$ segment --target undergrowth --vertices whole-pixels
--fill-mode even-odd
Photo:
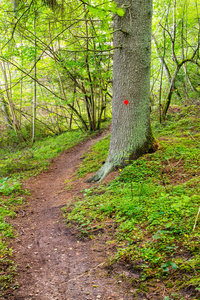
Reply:
[[[172,113],[163,125],[154,122],[154,133],[160,145],[157,152],[143,156],[119,172],[119,176],[107,185],[103,184],[85,190],[83,197],[67,207],[63,211],[69,225],[77,226],[81,235],[99,240],[100,232],[104,232],[102,240],[106,234],[108,240],[105,246],[112,245],[117,249],[110,258],[110,264],[113,266],[119,262],[131,263],[133,271],[132,281],[134,299],[138,299],[141,295],[156,299],[200,299],[200,245],[199,241],[200,229],[200,220],[195,220],[200,206],[200,131],[199,108],[193,107],[186,107],[178,114]],[[97,143],[89,150],[78,170],[78,174],[84,174],[92,169],[95,165],[99,166],[103,161],[108,149],[109,137]]]
[[[64,133],[58,136],[54,136],[43,139],[35,142],[33,146],[29,145],[25,145],[24,149],[12,148],[5,148],[7,147],[0,148],[0,163],[1,177],[4,177],[12,175],[19,178],[24,178],[28,176],[32,176],[37,174],[43,170],[47,168],[52,159],[65,150],[70,148],[85,138],[87,134],[80,131],[73,131]]]
[[[105,162],[106,158],[107,158],[110,140],[110,134],[109,134],[93,146],[92,146],[86,156],[84,153],[82,156],[83,161],[81,165],[77,168],[77,173],[78,177],[83,177],[88,173],[97,171],[99,169],[99,165]]]

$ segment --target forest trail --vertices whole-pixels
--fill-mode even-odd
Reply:
[[[18,239],[12,244],[14,255],[14,261],[18,266],[17,270],[19,274],[17,280],[19,284],[19,288],[8,294],[4,299],[26,299],[49,300],[53,299],[62,300],[93,300],[97,299],[104,300],[112,299],[121,300],[126,300],[133,299],[126,291],[125,286],[121,285],[115,278],[106,276],[107,272],[104,267],[108,255],[103,251],[98,250],[98,247],[94,247],[95,241],[91,240],[83,240],[74,235],[71,229],[67,227],[62,216],[61,208],[68,203],[76,196],[80,195],[80,191],[91,186],[91,184],[85,183],[85,179],[74,179],[74,174],[84,152],[96,142],[109,132],[104,133],[81,143],[66,151],[57,157],[52,163],[48,170],[40,174],[36,177],[29,178],[26,182],[24,187],[31,192],[31,196],[27,196],[27,202],[26,207],[19,211],[16,218],[13,221],[13,225],[19,233]],[[73,180],[73,185],[70,190],[66,190],[66,180]],[[117,173],[113,172],[104,180],[107,182],[114,178]],[[101,249],[103,249],[103,244],[102,242]]]

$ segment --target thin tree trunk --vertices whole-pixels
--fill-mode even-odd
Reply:
[[[6,125],[8,129],[11,129],[12,128],[12,124],[10,116],[8,107],[6,102],[4,98],[3,92],[2,91],[0,86],[0,98],[1,110],[3,114],[5,122]]]
[[[75,102],[77,89],[76,86],[76,82],[74,82],[74,89],[73,96],[74,96],[72,105],[74,108]],[[71,129],[72,128],[73,114],[73,109],[70,115],[70,121],[69,128]],[[76,65],[76,52],[75,54],[75,67]],[[75,68],[75,75],[76,73],[76,66]]]
[[[73,91],[74,98],[72,103],[72,107],[74,107],[75,103],[76,95],[76,83],[74,83],[74,93]],[[69,128],[71,129],[72,127],[73,115],[73,111],[72,109],[70,116]]]
[[[8,102],[10,112],[12,119],[12,125],[15,131],[15,132],[19,131],[19,125],[15,111],[14,105],[11,96],[10,89],[6,72],[6,68],[4,60],[3,62],[0,62],[0,68],[1,68],[4,80],[4,83],[6,95]]]
[[[154,33],[153,35],[152,33],[152,38],[154,43],[156,52],[162,66],[165,72],[167,79],[170,84],[171,80],[171,75],[168,67],[165,61],[165,57],[162,55],[161,54],[159,50],[159,46],[157,40]]]
[[[21,70],[21,74],[20,87],[20,108],[19,123],[21,129],[22,116],[21,114],[22,108],[23,92],[23,74]],[[21,65],[23,69],[23,60],[22,51],[21,53]],[[21,41],[21,46],[23,45],[22,42],[22,38]]]
[[[176,70],[171,81],[171,83],[168,94],[167,95],[164,106],[161,117],[161,122],[163,122],[165,120],[167,113],[168,110],[170,105],[173,92],[175,84],[176,77],[179,71],[179,69],[176,69]]]
[[[182,60],[183,60],[188,56],[187,37],[188,39],[187,24],[187,6],[186,8],[187,2],[185,2],[185,19],[186,17],[185,23],[185,27],[184,24],[184,14],[182,18],[181,36],[182,56]],[[186,95],[189,101],[188,88],[188,83],[193,92],[198,92],[196,88],[193,85],[190,79],[187,69],[187,63],[183,65],[184,70],[185,74],[185,89]],[[184,35],[184,27],[185,29],[185,38]],[[184,43],[184,39],[185,41],[185,46]]]
[[[189,62],[198,65],[198,67],[200,66],[197,59],[195,57],[197,56],[198,58],[199,54],[200,40],[198,40],[198,42],[195,49],[194,49],[192,54],[190,58],[185,58],[180,62],[178,62],[177,57],[175,52],[175,48],[176,26],[176,0],[174,0],[174,10],[173,17],[174,21],[173,26],[172,43],[172,47],[171,45],[172,50],[173,60],[175,61],[176,65],[176,69],[171,80],[171,82],[169,90],[165,103],[161,118],[163,122],[165,120],[168,109],[170,105],[173,92],[175,88],[175,81],[178,74],[182,66],[183,66]],[[200,26],[199,28],[199,34],[200,32]]]
[[[153,34],[152,37],[155,47],[157,55],[160,61],[161,65],[164,70],[168,81],[171,86],[172,75],[171,77],[171,75],[169,69],[165,60],[165,56],[161,55],[160,51],[159,50],[159,46],[157,40],[155,36],[155,34]],[[181,97],[181,96],[176,86],[175,85],[175,89],[177,94],[180,99]]]
[[[52,51],[53,56],[57,72],[61,89],[63,96],[66,102],[67,102],[67,100],[63,84],[60,73],[58,68],[57,61],[55,54],[53,45],[51,35],[50,22],[49,25],[49,34],[51,43]],[[81,114],[81,112],[78,112],[74,106],[68,103],[67,104],[67,105],[78,117],[84,127],[87,132],[88,128],[88,127],[86,123]],[[75,77],[73,75],[73,81],[77,88],[77,81]],[[82,89],[84,93],[85,91],[84,86],[82,84]]]
[[[90,127],[90,131],[95,131],[96,129],[96,125],[95,106],[95,102],[94,95],[93,84],[90,69],[88,58],[89,42],[88,23],[87,16],[87,12],[85,8],[85,4],[84,3],[85,18],[85,22],[86,40],[86,52],[85,59],[87,72],[88,76],[88,80],[90,85],[90,97],[87,97],[85,94],[85,98],[90,98],[90,101],[86,101],[87,107],[88,118]]]
[[[35,11],[34,22],[34,27],[35,43],[35,47],[34,64],[34,78],[35,80],[33,82],[33,110],[32,127],[32,143],[34,142],[35,138],[35,130],[36,116],[37,94],[37,82],[36,84],[37,76],[37,48],[36,31],[36,13]]]

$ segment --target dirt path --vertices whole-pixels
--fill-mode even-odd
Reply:
[[[19,288],[3,299],[23,299],[52,300],[50,299],[81,300],[109,299],[126,300],[133,299],[116,279],[110,277],[106,277],[106,272],[104,265],[107,256],[105,251],[100,251],[94,247],[94,241],[85,241],[77,238],[63,222],[61,207],[71,200],[74,196],[79,195],[82,189],[90,187],[92,184],[85,183],[83,179],[75,180],[73,184],[73,188],[68,191],[65,189],[66,185],[65,181],[73,178],[76,168],[81,161],[80,156],[92,145],[103,136],[99,136],[82,143],[63,153],[59,157],[55,159],[48,171],[42,173],[35,178],[31,178],[26,182],[25,187],[31,192],[25,212],[24,217],[20,210],[17,217],[12,223],[20,235],[12,246],[14,251],[14,260],[18,267],[18,278]],[[107,177],[106,181],[111,180],[117,174],[114,172]]]

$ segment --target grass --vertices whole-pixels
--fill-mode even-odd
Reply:
[[[17,209],[24,204],[24,195],[29,192],[22,190],[22,182],[28,177],[37,175],[38,173],[47,168],[53,159],[66,149],[70,148],[87,137],[87,134],[83,133],[80,131],[73,131],[64,133],[58,136],[47,137],[37,141],[32,145],[28,144],[18,145],[16,138],[15,143],[6,147],[2,140],[0,140],[0,145],[5,146],[0,148],[0,296],[7,287],[16,288],[18,283],[14,282],[15,267],[12,258],[12,248],[8,248],[8,243],[11,238],[15,237],[16,233],[11,225],[9,220],[14,217]]]
[[[82,155],[83,162],[79,166],[77,170],[77,174],[79,178],[83,177],[88,173],[97,171],[99,168],[99,164],[101,164],[106,160],[108,153],[110,138],[110,134],[109,134],[93,146],[92,146],[87,154]]]
[[[47,137],[42,140],[36,141],[33,146],[29,145],[22,149],[18,150],[18,148],[10,151],[10,148],[0,148],[0,162],[1,176],[4,177],[11,175],[18,178],[25,178],[28,176],[32,176],[37,174],[48,167],[52,159],[65,150],[70,148],[77,144],[84,139],[88,135],[78,131],[72,131],[70,132],[66,132],[58,136]]]
[[[179,114],[171,113],[163,125],[154,122],[154,133],[159,142],[160,146],[157,152],[143,156],[122,170],[117,178],[107,185],[96,186],[84,191],[83,197],[64,209],[64,215],[69,225],[76,226],[82,235],[94,239],[105,239],[107,246],[112,245],[116,249],[109,259],[111,269],[121,262],[131,265],[134,274],[130,280],[134,291],[133,296],[137,299],[148,296],[152,299],[200,299],[200,245],[199,241],[200,231],[200,219],[193,232],[195,221],[200,205],[200,132],[199,107],[190,107],[182,108]],[[78,170],[78,174],[84,175],[95,166],[99,166],[105,159],[108,148],[109,138],[105,138],[89,150]],[[100,238],[100,232],[104,232]]]

